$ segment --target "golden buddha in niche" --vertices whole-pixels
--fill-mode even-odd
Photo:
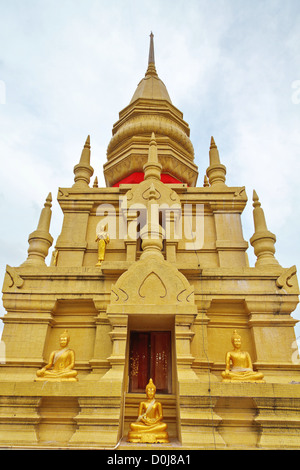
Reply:
[[[234,349],[233,351],[227,352],[225,360],[225,370],[222,374],[223,382],[239,381],[242,382],[263,382],[263,374],[258,372],[253,371],[252,362],[250,356],[248,352],[241,351],[241,337],[235,329],[231,339]]]
[[[163,422],[163,415],[161,403],[155,400],[156,388],[151,378],[146,387],[146,392],[147,400],[141,402],[139,406],[138,418],[136,422],[130,425],[130,430],[128,434],[128,441],[134,443],[142,442],[147,443],[168,443],[169,439],[167,431],[167,424]]]
[[[36,381],[77,381],[77,372],[74,368],[75,362],[75,355],[73,350],[68,348],[70,338],[68,333],[66,329],[60,336],[60,349],[52,352],[50,355],[49,361],[47,365],[41,369],[37,371],[36,375],[37,375]]]

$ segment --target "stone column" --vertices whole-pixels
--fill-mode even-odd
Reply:
[[[180,315],[177,314],[175,318],[175,326],[176,348],[176,352],[177,372],[179,384],[192,381],[194,382],[199,380],[192,367],[194,361],[194,357],[191,353],[191,342],[194,336],[194,332],[192,331],[191,326],[193,324],[195,316],[190,314],[184,315],[180,314]]]
[[[208,348],[207,327],[210,320],[207,315],[207,312],[211,303],[211,301],[202,302],[201,307],[198,307],[198,313],[195,319],[193,324],[192,329],[195,335],[192,342],[191,349],[192,353],[195,358],[193,363],[193,367],[197,373],[197,375],[201,377],[201,381],[206,381],[210,380],[214,376],[209,376],[212,363],[209,359],[208,354]]]
[[[102,376],[110,369],[111,365],[108,359],[108,352],[112,350],[112,344],[110,334],[112,327],[106,312],[106,308],[103,304],[97,305],[97,302],[94,302],[97,309],[99,313],[95,320],[96,328],[95,338],[94,353],[93,358],[89,361],[92,368],[92,373],[88,377],[88,379],[95,380],[95,374]]]
[[[109,362],[111,367],[105,375],[101,379],[101,381],[113,381],[117,383],[122,387],[124,376],[124,371],[126,356],[127,333],[128,327],[128,315],[109,314],[108,318],[112,328],[111,332],[109,333],[112,343],[112,351],[111,355],[107,358]]]

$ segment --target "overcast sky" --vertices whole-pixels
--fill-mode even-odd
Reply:
[[[300,0],[38,0],[0,0],[0,157],[1,161],[0,202],[1,229],[0,236],[0,281],[2,285],[6,264],[17,267],[27,258],[28,234],[35,230],[47,194],[51,191],[53,196],[53,212],[50,232],[55,240],[60,233],[62,214],[56,199],[58,187],[71,187],[74,181],[73,166],[77,164],[87,135],[91,135],[92,156],[91,163],[100,185],[104,185],[102,170],[113,124],[117,121],[119,111],[128,105],[139,81],[144,76],[147,66],[150,31],[154,33],[156,67],[160,78],[164,81],[174,105],[181,110],[190,127],[199,173],[198,185],[202,186],[207,165],[210,136],[214,136],[222,162],[227,168],[227,185],[245,186],[249,200],[243,215],[244,237],[248,242],[253,233],[252,190],[256,189],[264,210],[269,230],[277,235],[276,256],[282,267],[300,266],[299,229],[300,167]],[[250,264],[254,264],[253,248],[249,245]],[[300,319],[299,307],[292,316]],[[1,305],[0,314],[6,313]]]

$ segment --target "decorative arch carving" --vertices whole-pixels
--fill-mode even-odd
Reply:
[[[173,305],[194,305],[194,290],[184,275],[177,270],[172,264],[153,255],[140,260],[129,268],[129,270],[122,274],[115,285],[112,288],[111,305],[119,304],[123,305],[148,304],[162,305],[166,304]]]

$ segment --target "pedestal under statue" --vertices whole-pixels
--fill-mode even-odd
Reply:
[[[252,362],[249,353],[240,350],[241,346],[241,337],[235,329],[231,339],[231,340],[234,347],[234,351],[227,352],[225,362],[225,370],[222,374],[223,382],[239,381],[242,382],[264,382],[263,378],[263,374],[258,372],[253,371]]]
[[[151,378],[145,389],[146,392],[147,400],[140,403],[139,408],[139,415],[137,421],[130,425],[130,430],[128,434],[128,441],[134,443],[169,443],[169,437],[167,431],[167,424],[163,422],[163,415],[161,403],[155,400],[156,388]]]
[[[75,360],[75,355],[73,350],[68,348],[70,338],[68,333],[66,329],[60,336],[60,349],[52,352],[50,356],[48,364],[44,367],[36,372],[37,378],[34,380],[39,381],[77,381],[77,376],[78,372],[74,370]]]

